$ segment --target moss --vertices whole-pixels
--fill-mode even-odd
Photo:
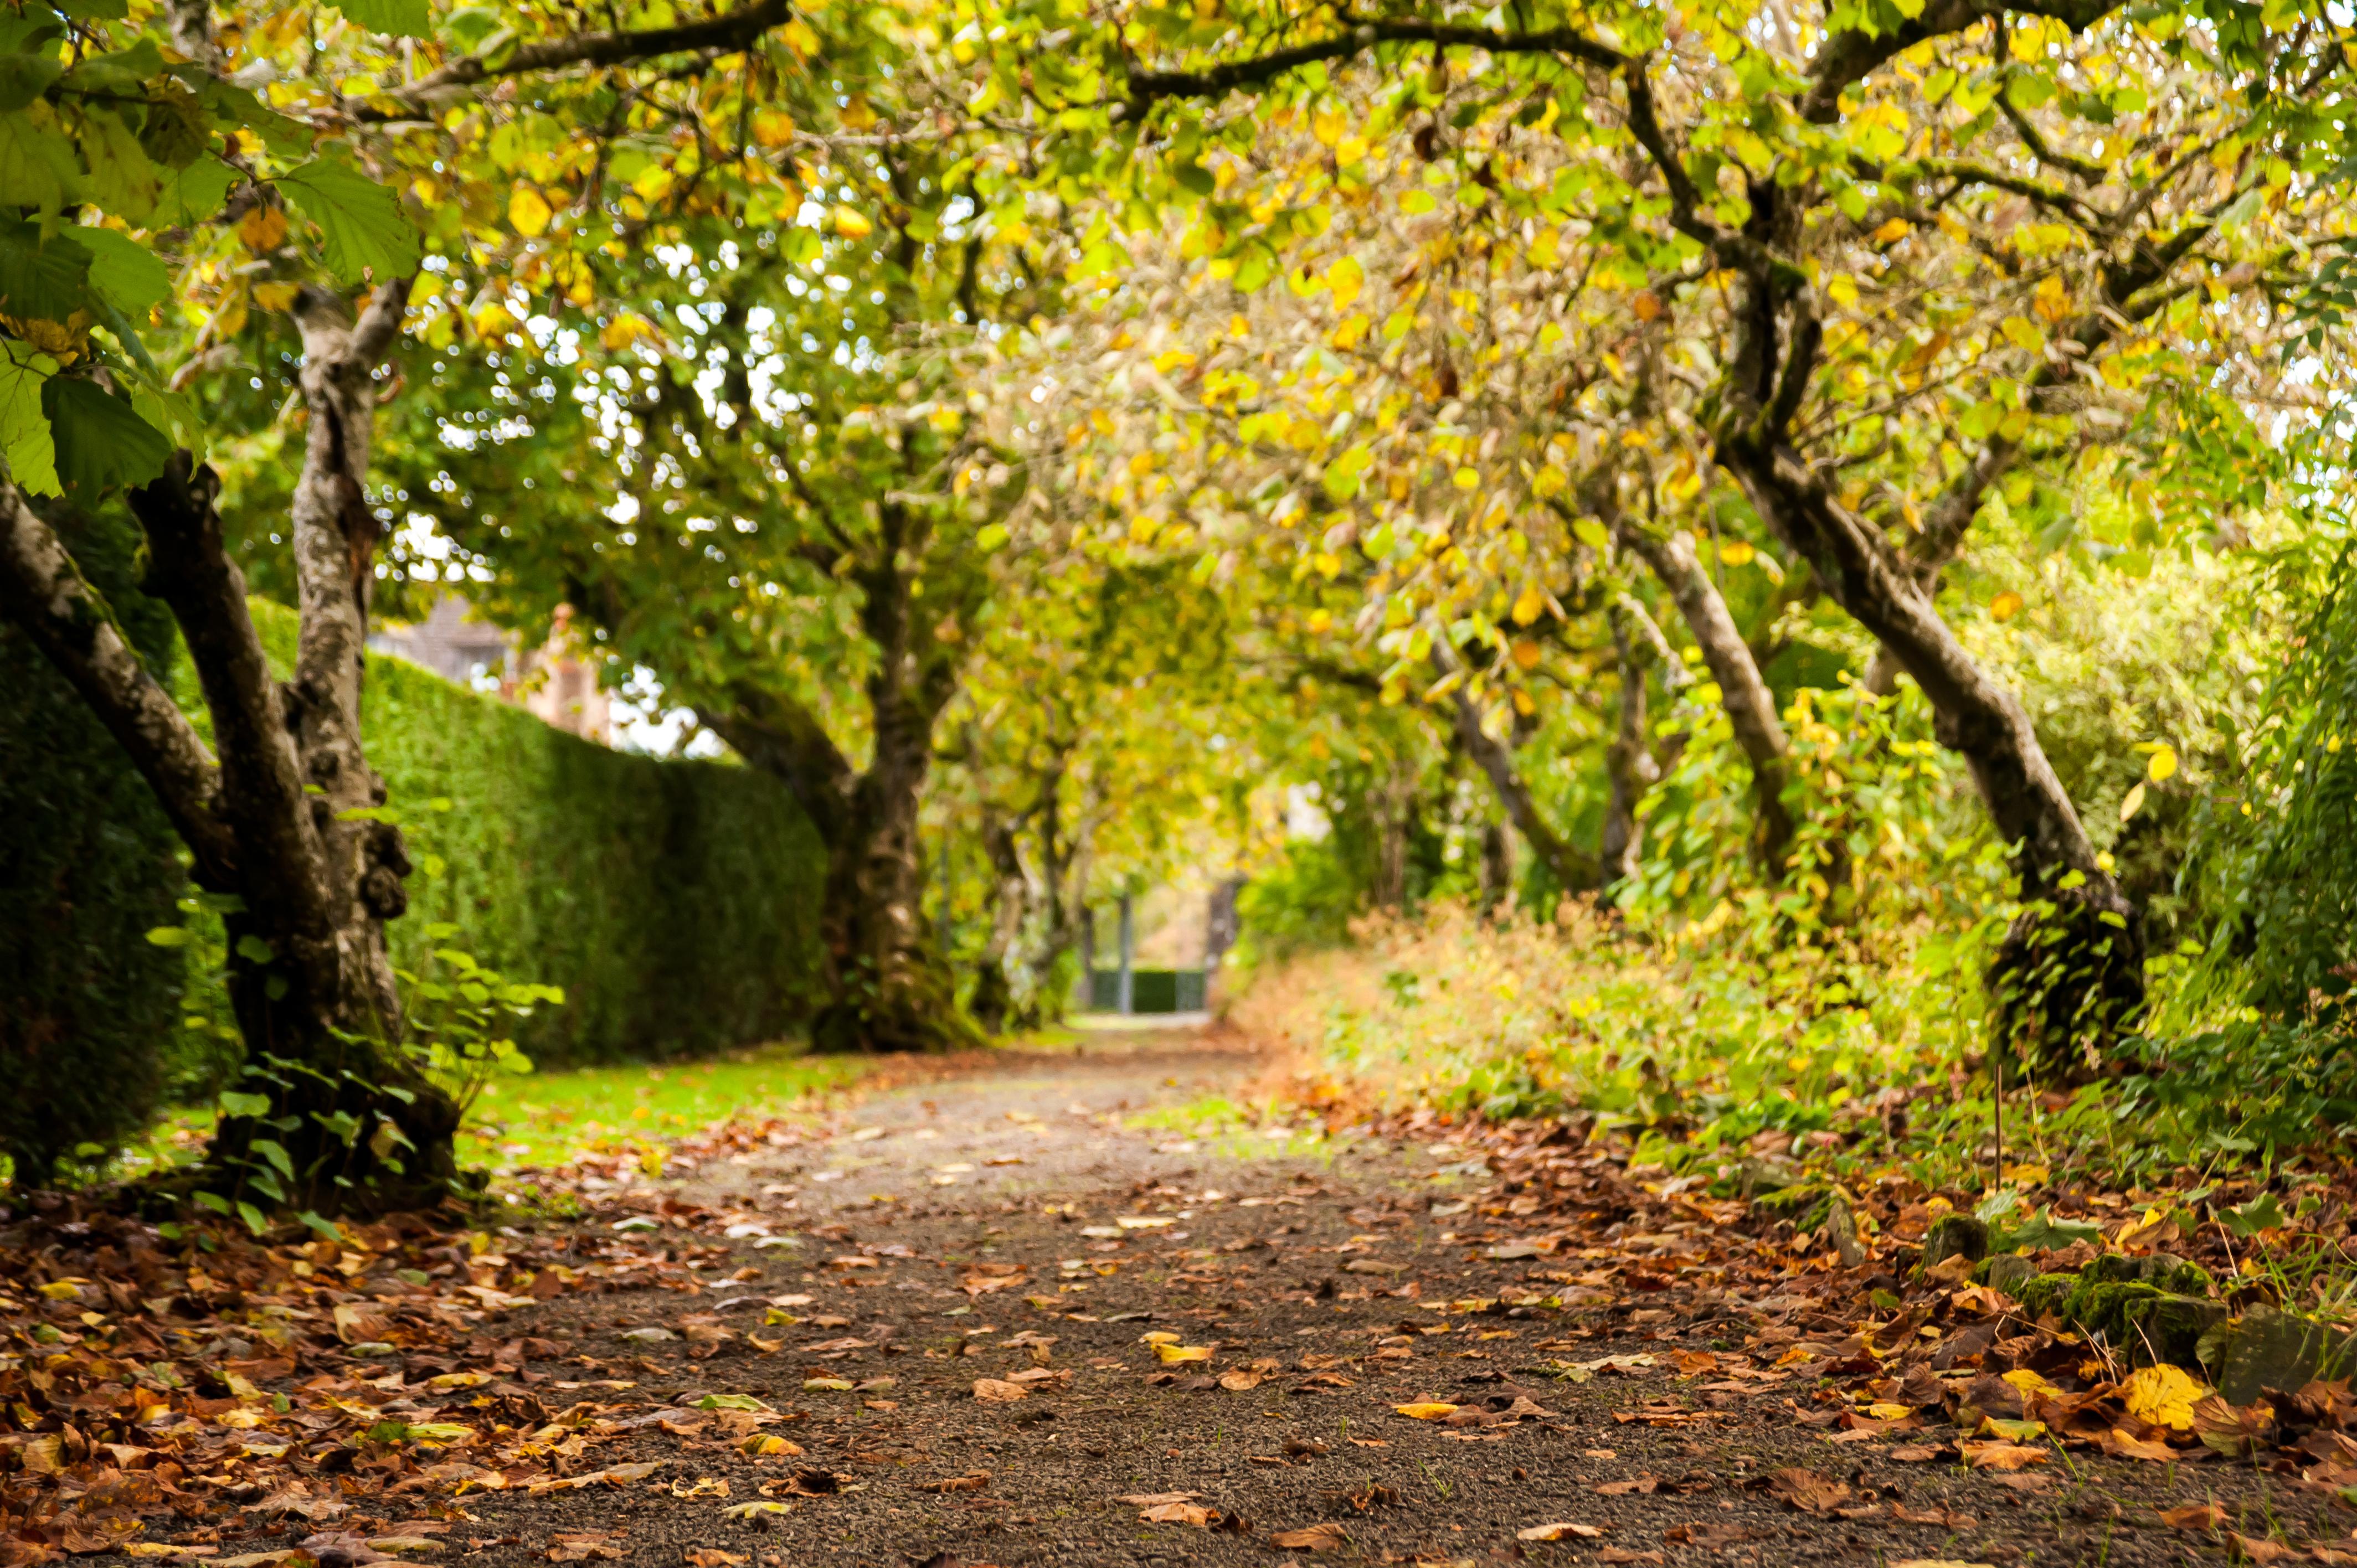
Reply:
[[[2198,1364],[2201,1337],[2224,1316],[2222,1305],[2170,1286],[2179,1283],[2207,1289],[2208,1274],[2194,1265],[2162,1259],[2163,1267],[2149,1271],[2163,1276],[2165,1283],[2135,1277],[2146,1261],[2106,1256],[2078,1273],[2050,1273],[2027,1281],[2015,1294],[2031,1316],[2051,1316],[2082,1333],[2101,1336],[2105,1343],[2137,1363],[2158,1360],[2189,1366]]]

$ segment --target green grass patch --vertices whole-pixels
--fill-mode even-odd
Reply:
[[[853,1083],[873,1064],[861,1058],[805,1055],[793,1046],[780,1045],[720,1058],[697,1061],[598,1066],[494,1079],[478,1098],[459,1139],[461,1162],[496,1171],[563,1163],[579,1150],[604,1151],[632,1144],[671,1141],[726,1117],[758,1119],[792,1113],[811,1097]]]

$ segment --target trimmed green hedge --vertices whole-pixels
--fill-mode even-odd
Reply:
[[[734,763],[662,760],[611,750],[552,727],[531,714],[390,657],[371,657],[361,716],[370,762],[385,779],[421,870],[410,878],[411,912],[390,928],[399,966],[414,967],[427,924],[446,920],[462,929],[453,943],[511,979],[562,986],[567,1004],[543,1010],[519,1033],[519,1044],[543,1066],[702,1053],[788,1036],[807,1020],[816,987],[824,851],[803,812],[777,781]],[[292,660],[297,618],[285,607],[254,600],[256,620],[274,660]]]
[[[0,1146],[25,1177],[42,1179],[55,1159],[87,1143],[109,1148],[148,1123],[162,1090],[163,1043],[176,1026],[181,957],[144,940],[145,931],[175,919],[174,902],[184,882],[177,837],[129,760],[30,639],[0,622]],[[135,589],[135,537],[126,518],[84,519],[45,506],[143,655],[156,667],[167,667],[177,642],[168,610]]]

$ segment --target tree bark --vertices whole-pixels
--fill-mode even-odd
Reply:
[[[1663,538],[1623,519],[1617,531],[1624,544],[1643,559],[1670,593],[1703,655],[1704,662],[1720,689],[1722,707],[1751,768],[1756,812],[1754,848],[1770,881],[1783,878],[1796,825],[1782,797],[1789,779],[1789,741],[1770,691],[1716,585],[1699,564],[1690,534],[1678,531]]]
[[[2144,995],[2142,925],[2137,912],[2103,866],[2018,699],[1977,665],[1934,608],[1922,584],[1895,561],[1872,526],[1842,506],[1789,450],[1737,435],[1719,442],[1720,461],[1733,472],[1770,529],[1815,567],[1832,596],[1886,648],[1924,692],[1933,709],[1936,737],[1964,758],[1998,834],[2011,844],[2022,897],[2032,906],[2010,930],[1990,978],[2007,1035],[2028,1072],[2080,1072],[2140,1007]]]
[[[124,746],[190,850],[199,885],[239,900],[225,920],[231,949],[228,986],[248,1053],[249,1078],[272,1101],[266,1116],[223,1119],[200,1178],[206,1188],[327,1212],[414,1208],[439,1199],[454,1178],[457,1108],[403,1050],[400,1003],[385,949],[383,921],[402,912],[407,861],[397,829],[345,813],[385,798],[361,751],[357,714],[369,557],[375,529],[362,495],[373,397],[369,374],[398,329],[406,285],[385,286],[356,328],[342,323],[326,295],[307,301],[305,388],[312,415],[292,526],[306,615],[296,681],[283,689],[272,680],[216,510],[218,480],[182,452],[129,499],[150,542],[148,590],[166,601],[179,624],[213,721],[218,759],[135,656],[57,538],[11,486],[0,484],[0,610],[24,626]],[[340,596],[322,604],[319,566],[337,553]],[[315,633],[314,618],[328,618],[333,636]]]
[[[1028,907],[1029,887],[1017,846],[1016,822],[986,810],[981,835],[994,877],[991,930],[982,953],[968,1008],[977,1023],[993,1036],[1004,1032],[1015,1007],[1013,985],[1006,965],[1016,950]]]
[[[1661,775],[1647,739],[1647,686],[1644,667],[1637,655],[1625,611],[1616,606],[1607,610],[1621,682],[1614,738],[1608,744],[1606,757],[1610,789],[1600,844],[1603,875],[1608,884],[1630,879],[1637,874],[1641,853],[1642,826],[1636,817],[1637,803]]]
[[[1593,892],[1603,885],[1602,868],[1596,857],[1580,850],[1558,834],[1539,811],[1526,783],[1518,771],[1510,745],[1483,732],[1480,714],[1460,688],[1450,692],[1452,719],[1458,740],[1488,778],[1509,819],[1563,893]]]

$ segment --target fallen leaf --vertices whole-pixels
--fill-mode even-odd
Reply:
[[[1437,1402],[1418,1402],[1394,1406],[1395,1413],[1422,1421],[1439,1421],[1455,1412],[1459,1407],[1451,1403]]]
[[[1114,1500],[1125,1504],[1145,1508],[1200,1499],[1204,1494],[1198,1491],[1175,1491],[1148,1494],[1130,1494],[1117,1496]]]
[[[1011,1402],[1029,1398],[1029,1391],[1023,1385],[1001,1379],[984,1378],[975,1380],[973,1385],[974,1398],[984,1402]]]
[[[1200,1528],[1208,1527],[1214,1516],[1213,1510],[1191,1502],[1173,1501],[1148,1506],[1141,1510],[1140,1518],[1143,1522],[1168,1523],[1180,1523]]]
[[[2206,1503],[2155,1509],[2162,1521],[2176,1530],[2207,1530],[2223,1523],[2229,1516],[2226,1509],[2213,1500]]]
[[[1820,1515],[1828,1514],[1852,1498],[1851,1490],[1847,1486],[1804,1468],[1788,1467],[1777,1471],[1770,1477],[1768,1490],[1797,1510]]]
[[[2167,1463],[2174,1462],[2183,1456],[2165,1443],[2136,1438],[2119,1428],[2113,1428],[2104,1434],[2099,1442],[2103,1452],[2111,1456]]]
[[[920,1484],[918,1489],[922,1491],[943,1494],[979,1491],[986,1488],[991,1476],[986,1472],[975,1472],[960,1477]]]
[[[1606,1563],[1633,1563],[1662,1564],[1666,1562],[1665,1554],[1658,1550],[1646,1550],[1624,1548],[1617,1546],[1606,1546],[1599,1551],[1598,1561]]]
[[[1983,1443],[1964,1442],[1958,1445],[1969,1466],[1976,1470],[2018,1471],[2032,1466],[2045,1465],[2051,1459],[2049,1449],[2030,1447],[2002,1440]]]
[[[1517,1540],[1532,1541],[1555,1541],[1568,1539],[1593,1539],[1600,1537],[1606,1532],[1604,1528],[1583,1523],[1564,1521],[1544,1523],[1525,1528],[1517,1531]]]
[[[2308,1554],[2301,1549],[2267,1538],[2254,1538],[2229,1531],[2228,1540],[2235,1556],[2244,1561],[2264,1564]]]
[[[730,1553],[716,1548],[689,1548],[683,1552],[683,1560],[691,1568],[738,1568],[749,1560],[748,1555]]]
[[[1257,1387],[1265,1380],[1267,1373],[1245,1368],[1235,1368],[1220,1374],[1219,1382],[1222,1387],[1232,1391],[1248,1391]]]
[[[1923,1463],[1937,1459],[1943,1452],[1942,1446],[1926,1444],[1910,1444],[1892,1449],[1889,1455],[1892,1460],[1901,1463]]]
[[[1163,1364],[1176,1364],[1210,1361],[1213,1353],[1210,1348],[1167,1343],[1158,1343],[1154,1347],[1157,1357]]]
[[[1314,1553],[1338,1550],[1348,1543],[1349,1537],[1340,1525],[1332,1522],[1322,1522],[1307,1527],[1275,1533],[1269,1538],[1270,1544],[1280,1549],[1307,1551]]]
[[[2121,1384],[2120,1392],[2128,1413],[2147,1423],[2166,1426],[2183,1433],[2193,1430],[2193,1407],[2212,1391],[2208,1386],[2176,1366],[2163,1363],[2147,1366],[2134,1372]]]

